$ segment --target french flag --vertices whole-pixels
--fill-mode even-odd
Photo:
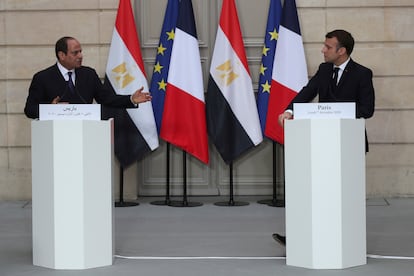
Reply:
[[[242,38],[241,31],[236,8],[234,0],[224,0],[222,6],[219,25],[216,38],[214,50],[212,57],[206,100],[208,129],[210,137],[224,161],[228,164],[232,162],[243,153],[262,142],[263,139],[253,87]]]
[[[163,113],[162,117],[160,137],[166,141],[182,149],[207,164],[209,162],[208,141],[206,122],[204,94],[202,71],[193,8],[191,0],[181,0],[180,2],[174,41],[172,49]]]
[[[257,102],[259,117],[263,134],[264,134],[265,130],[269,99],[272,80],[273,66],[275,53],[277,45],[278,36],[282,10],[282,6],[280,0],[271,0],[269,8],[267,26],[266,25],[264,44],[262,54],[262,60],[260,68]]]
[[[132,94],[137,90],[144,86],[144,91],[148,91],[148,85],[146,77],[138,38],[130,0],[120,0],[110,47],[105,76],[104,86],[112,90],[117,94],[124,95],[128,95]],[[151,102],[140,103],[138,108],[134,109],[105,109],[106,117],[114,117],[115,154],[123,167],[127,167],[136,161],[144,157],[145,154],[156,149],[159,145],[158,136]]]
[[[176,23],[177,21],[179,5],[179,0],[168,0],[167,7],[165,13],[163,24],[160,36],[155,63],[150,86],[150,90],[152,97],[152,104],[158,132],[160,134],[162,115],[164,108],[165,95],[171,56],[172,47],[174,39]]]
[[[278,123],[278,116],[285,111],[286,108],[301,89],[305,86],[308,81],[308,75],[304,49],[301,35],[299,22],[295,0],[285,0],[282,13],[281,23],[279,29],[279,38],[277,44],[273,66],[272,81],[269,99],[266,125],[265,130],[265,135],[271,139],[276,141],[281,144],[284,144],[284,133],[283,129]]]

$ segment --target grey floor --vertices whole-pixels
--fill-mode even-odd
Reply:
[[[140,205],[135,207],[115,208],[115,231],[116,257],[112,266],[85,270],[53,270],[32,265],[31,241],[31,202],[20,202],[0,201],[0,276],[11,276],[86,275],[90,276],[101,275],[160,275],[176,276],[262,275],[362,275],[367,276],[414,275],[414,198],[367,199],[367,246],[368,254],[367,265],[341,270],[315,270],[286,266],[284,248],[272,240],[271,233],[284,231],[284,208],[269,207],[256,202],[264,197],[235,197],[236,200],[249,202],[249,206],[235,207],[216,207],[213,202],[229,200],[228,198],[194,197],[190,201],[202,202],[203,206],[186,208],[150,205],[151,201],[163,198],[139,198]]]

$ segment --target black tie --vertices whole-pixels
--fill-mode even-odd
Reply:
[[[338,81],[338,77],[339,67],[334,67],[333,83],[335,87],[336,86],[337,86]]]
[[[70,70],[68,73],[69,78],[68,81],[68,85],[70,92],[74,93],[75,91],[74,82],[73,84],[72,77],[72,73]]]

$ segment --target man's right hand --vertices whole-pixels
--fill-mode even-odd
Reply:
[[[279,125],[282,127],[284,127],[284,122],[285,120],[289,120],[293,118],[293,117],[292,113],[288,112],[283,112],[285,113],[280,114],[278,118]]]
[[[58,96],[52,100],[51,104],[69,104],[69,102],[63,102],[59,101],[61,100],[60,96]]]
[[[55,104],[59,103],[60,99],[60,97],[58,96],[52,100],[51,104]]]

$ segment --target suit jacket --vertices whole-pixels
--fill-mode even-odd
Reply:
[[[372,80],[373,75],[371,70],[355,62],[351,59],[345,68],[337,86],[335,87],[332,81],[333,71],[333,63],[321,63],[317,72],[309,81],[307,85],[297,94],[288,107],[288,109],[293,110],[293,103],[303,103],[312,101],[317,96],[319,96],[319,102],[355,102],[356,106],[356,118],[369,118],[373,116],[375,105],[375,95]],[[368,151],[368,143],[366,139],[366,151]]]
[[[117,95],[112,91],[104,88],[95,70],[89,67],[83,66],[79,68],[75,69],[76,78],[75,85],[75,93],[69,91],[68,85],[58,68],[57,64],[56,64],[35,74],[29,88],[29,92],[24,110],[27,117],[32,118],[39,118],[39,104],[50,104],[55,97],[60,96],[62,102],[67,102],[75,104],[92,103],[94,99],[100,104],[119,108],[134,108],[135,106],[131,101],[129,95]]]

